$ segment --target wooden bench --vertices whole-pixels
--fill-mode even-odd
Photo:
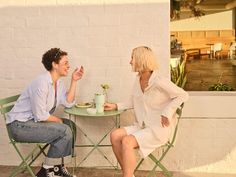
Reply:
[[[198,48],[192,48],[188,49],[185,51],[186,55],[186,59],[188,60],[193,59],[200,59],[201,57],[200,53],[200,49]]]

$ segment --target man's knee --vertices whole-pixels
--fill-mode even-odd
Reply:
[[[69,120],[70,121],[70,125],[74,131],[75,129],[76,131],[76,125],[73,121]]]
[[[64,134],[64,139],[65,137],[68,141],[72,140],[73,136],[73,135],[72,131],[70,127],[66,125],[65,131]]]
[[[76,130],[76,125],[72,120],[64,118],[62,118],[64,124],[69,125],[67,126],[71,127],[72,130]]]

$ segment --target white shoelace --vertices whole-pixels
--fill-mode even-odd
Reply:
[[[66,168],[66,167],[63,166],[62,168],[63,174],[67,175],[69,177],[77,177],[75,175],[71,175]]]
[[[49,172],[48,174],[47,172],[47,177],[55,177],[54,174],[54,172]]]

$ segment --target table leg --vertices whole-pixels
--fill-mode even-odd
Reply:
[[[120,115],[116,115],[116,120],[115,125],[116,123],[116,128],[120,128]]]
[[[107,157],[99,148],[99,147],[112,146],[110,145],[100,145],[101,143],[113,129],[115,127],[112,127],[99,141],[98,143],[94,143],[94,141],[92,141],[92,140],[80,127],[79,129],[82,133],[89,141],[92,144],[90,145],[78,145],[75,147],[93,147],[88,153],[82,160],[78,165],[79,166],[88,158],[95,149],[99,151],[98,152],[109,162],[109,164],[115,168],[116,168],[113,164]]]
[[[212,51],[210,49],[210,52],[209,59],[213,59]]]
[[[116,120],[115,125],[116,123],[116,128],[120,128],[120,115],[116,115]],[[119,169],[119,164],[117,159],[116,163],[116,167],[118,167],[115,169]]]
[[[101,154],[114,169],[118,169],[118,161],[116,165],[114,165],[102,151],[99,147],[105,147],[110,146],[108,147],[112,146],[110,144],[108,145],[101,145],[101,144],[103,141],[110,133],[114,128],[119,128],[120,126],[120,115],[116,115],[115,119],[115,123],[101,139],[96,143],[86,134],[80,126],[77,126],[79,130],[80,130],[83,135],[83,136],[87,138],[91,144],[89,145],[75,145],[75,147],[93,147],[81,161],[80,161],[76,167],[79,167],[92,153],[95,149]]]
[[[74,140],[74,146],[72,148],[72,153],[75,153],[73,154],[72,155],[72,162],[74,158],[74,164],[72,168],[72,173],[74,176],[75,172],[76,168],[75,170],[76,166],[76,154],[75,150],[76,138],[75,139],[76,136],[74,130],[73,132],[73,128],[71,128]],[[76,123],[76,119],[75,116],[73,120],[72,120],[72,116],[70,113],[69,115],[69,120],[70,120],[74,122],[76,124],[74,125],[78,125]],[[71,127],[73,127],[72,123],[70,126]]]
[[[213,45],[211,45],[210,48],[210,59],[213,59],[215,57],[214,54]]]

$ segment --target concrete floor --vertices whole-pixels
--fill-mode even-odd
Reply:
[[[220,82],[228,84],[236,89],[236,67],[231,64],[231,60],[227,59],[206,59],[202,58],[204,59],[195,59],[187,60],[186,65],[187,78],[187,82],[185,88],[185,90],[190,91],[208,91],[208,89],[211,85],[216,84],[221,76],[222,75],[221,81]]]
[[[102,169],[88,168],[78,168],[75,173],[77,176],[78,177],[121,177],[121,174],[119,170]],[[186,173],[174,172],[173,175],[173,177],[236,177],[236,174],[222,174],[204,173]],[[10,174],[14,167],[8,166],[0,166],[0,177],[6,177]],[[134,176],[139,177],[146,177],[147,175],[147,171],[138,171],[136,175]],[[26,172],[18,175],[16,176],[19,177],[32,177]],[[157,172],[154,177],[164,177],[163,173]],[[35,167],[34,166],[33,171],[37,172],[39,169],[39,167]],[[73,169],[69,169],[70,171]]]

